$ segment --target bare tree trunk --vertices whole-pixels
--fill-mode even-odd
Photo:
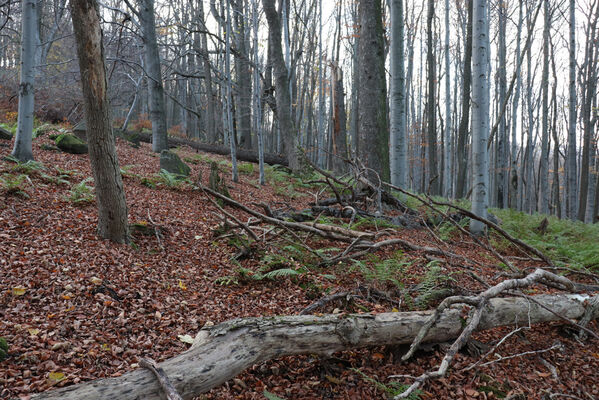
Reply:
[[[511,150],[511,158],[510,195],[510,199],[509,203],[511,208],[518,209],[519,189],[521,185],[522,176],[519,177],[518,170],[518,153],[517,130],[518,114],[521,85],[521,67],[522,63],[520,51],[521,36],[523,21],[523,6],[521,2],[519,4],[519,12],[517,29],[516,50],[516,79],[514,95],[512,99]],[[522,148],[523,143],[519,144]]]
[[[18,111],[17,132],[12,155],[20,161],[27,161],[33,159],[32,148],[32,140],[34,117],[34,100],[35,60],[36,48],[34,42],[37,29],[37,0],[22,0],[22,9],[21,51],[20,68],[20,78]]]
[[[540,166],[540,180],[539,184],[540,188],[539,199],[539,212],[545,214],[549,214],[549,121],[549,102],[548,98],[549,94],[549,38],[551,22],[551,18],[549,6],[549,0],[544,0],[544,11],[545,19],[543,35],[543,66],[541,86],[542,94],[542,128]]]
[[[456,191],[456,197],[461,198],[465,197],[466,193],[468,169],[468,153],[467,148],[469,121],[470,121],[470,96],[472,75],[471,71],[472,65],[472,40],[473,18],[473,0],[466,0],[468,4],[468,14],[467,31],[465,43],[465,50],[463,74],[462,113],[458,134],[457,156],[458,160],[458,173]]]
[[[498,172],[496,185],[497,191],[497,207],[502,208],[507,207],[508,191],[508,159],[507,155],[508,143],[506,129],[506,117],[504,112],[500,119],[497,136],[497,155],[496,164]],[[507,81],[506,74],[506,38],[507,6],[506,0],[501,0],[498,4],[498,14],[499,18],[498,33],[498,78],[499,84],[498,86],[499,98],[498,104],[500,108],[506,100]]]
[[[358,154],[367,167],[377,173],[382,180],[388,182],[390,178],[389,161],[389,140],[386,86],[385,56],[383,34],[382,7],[381,0],[361,0],[359,6],[360,25],[359,48],[359,85],[360,99],[359,103]]]
[[[577,116],[576,67],[576,22],[575,18],[576,10],[576,0],[570,0],[569,8],[570,14],[570,21],[569,40],[570,44],[569,55],[569,107],[568,111],[569,115],[568,130],[568,146],[566,166],[567,178],[567,217],[573,220],[577,218],[577,198],[578,194],[577,177],[578,177],[577,170],[576,132]]]
[[[443,195],[448,198],[452,196],[452,184],[453,176],[451,172],[453,150],[452,145],[452,132],[453,128],[452,124],[451,105],[451,100],[450,47],[450,26],[449,22],[450,6],[449,0],[445,0],[445,127],[443,159],[444,180],[443,185]]]
[[[301,157],[297,141],[297,133],[291,115],[291,102],[289,88],[288,70],[286,66],[283,54],[281,41],[282,35],[280,16],[275,7],[275,0],[262,0],[263,5],[269,28],[269,42],[271,59],[275,75],[275,90],[279,128],[282,132],[284,148],[290,167],[293,171],[299,171],[301,168]]]
[[[142,30],[145,50],[145,65],[148,77],[148,83],[149,95],[148,99],[150,111],[150,119],[152,123],[152,131],[153,135],[152,150],[155,152],[160,152],[168,148],[166,113],[164,90],[162,80],[161,65],[160,56],[157,43],[155,25],[154,0],[138,0],[139,8],[138,12]]]
[[[474,0],[473,13],[473,19],[475,28],[473,34],[473,84],[472,105],[473,109],[472,128],[473,145],[472,156],[473,160],[472,165],[473,186],[472,191],[472,212],[478,216],[486,218],[488,203],[488,184],[489,180],[487,143],[489,132],[489,102],[489,26],[487,4],[487,0]],[[475,234],[484,233],[485,225],[473,219],[470,224],[470,231]]]
[[[437,146],[437,134],[436,101],[437,97],[436,88],[436,64],[433,39],[433,21],[435,17],[435,0],[428,0],[427,23],[427,77],[428,87],[427,110],[427,140],[429,180],[430,194],[436,195],[440,194],[440,182],[438,165]]]
[[[98,232],[101,237],[120,243],[128,243],[127,207],[115,145],[115,140],[111,130],[110,115],[110,108],[107,98],[107,86],[100,20],[100,16],[96,0],[71,0],[70,5],[80,69],[86,119],[90,161],[96,188],[96,199],[98,210]]]
[[[408,163],[406,105],[405,96],[406,92],[405,85],[404,58],[404,19],[403,0],[390,0],[391,16],[391,73],[392,81],[391,85],[390,132],[391,152],[390,159],[391,183],[403,189],[407,189],[408,175]]]

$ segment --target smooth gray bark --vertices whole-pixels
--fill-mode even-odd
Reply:
[[[464,62],[463,72],[462,111],[458,134],[458,142],[456,151],[458,160],[457,164],[458,170],[456,188],[456,198],[462,198],[466,196],[468,169],[468,156],[467,145],[469,133],[468,131],[470,120],[470,102],[472,75],[471,71],[472,65],[473,7],[473,0],[467,0],[468,6],[467,26],[466,30]]]
[[[511,166],[510,187],[509,191],[510,197],[509,203],[511,208],[517,209],[518,199],[519,198],[518,191],[520,184],[521,178],[518,173],[518,153],[517,130],[518,114],[521,86],[521,65],[522,65],[520,52],[521,42],[521,34],[523,22],[523,7],[522,3],[519,3],[519,12],[517,29],[516,48],[516,78],[514,95],[512,99],[511,140]]]
[[[577,218],[577,199],[578,195],[577,176],[577,162],[576,158],[577,152],[576,132],[577,118],[576,65],[576,0],[570,0],[569,8],[570,14],[569,25],[570,23],[569,36],[569,98],[568,121],[568,145],[566,165],[567,181],[567,217],[573,220]]]
[[[496,201],[497,207],[502,208],[507,207],[508,191],[508,163],[507,152],[508,144],[506,128],[506,114],[501,114],[497,134],[497,156],[496,160],[497,180],[496,184],[497,194]],[[506,40],[507,4],[506,0],[503,0],[498,3],[498,23],[498,82],[499,101],[497,104],[501,107],[506,100],[507,83],[506,70]]]
[[[548,100],[549,92],[549,38],[551,23],[551,16],[549,6],[549,0],[544,0],[544,14],[545,18],[543,34],[543,67],[541,83],[542,97],[542,124],[541,129],[542,133],[541,138],[540,171],[539,188],[539,212],[545,214],[549,214],[549,98]]]
[[[390,133],[391,150],[390,159],[391,183],[403,189],[407,189],[408,176],[407,121],[406,115],[404,58],[404,21],[403,0],[390,0],[391,18],[391,80]]]
[[[22,0],[22,6],[21,54],[20,65],[20,78],[18,111],[17,132],[12,155],[20,161],[27,161],[33,159],[32,146],[32,141],[34,117],[34,101],[35,59],[36,47],[34,42],[37,29],[37,0]]]
[[[127,216],[127,208],[120,170],[110,118],[110,107],[107,97],[107,85],[99,10],[96,0],[71,0],[70,5],[75,37],[77,44],[77,49],[83,94],[90,162],[95,184],[98,213],[98,233],[100,237],[119,243],[129,243]]]
[[[142,31],[145,51],[145,66],[148,78],[148,99],[150,111],[150,119],[152,123],[152,131],[153,135],[152,150],[158,153],[168,148],[166,113],[164,90],[162,79],[160,54],[158,49],[155,26],[156,26],[154,10],[154,0],[138,0],[139,8],[138,13]]]
[[[451,172],[453,150],[452,145],[452,132],[453,128],[452,124],[451,105],[451,76],[450,71],[451,67],[450,60],[450,26],[449,22],[450,6],[449,0],[445,0],[445,122],[443,158],[443,175],[444,179],[443,184],[443,195],[448,198],[452,196],[452,184],[453,176]]]
[[[472,78],[472,175],[473,188],[472,193],[472,212],[478,216],[486,218],[488,204],[489,178],[487,141],[490,129],[489,106],[490,108],[489,89],[489,26],[487,5],[487,0],[474,0],[473,9],[473,38],[472,59],[473,63]],[[484,233],[485,225],[473,219],[470,224],[470,231],[475,234]]]
[[[160,366],[183,398],[190,399],[223,383],[239,374],[249,367],[258,363],[287,355],[308,354],[321,354],[328,357],[335,352],[360,347],[405,344],[411,343],[431,315],[431,311],[371,314],[271,317],[236,319],[203,329],[198,333],[190,350],[163,362]],[[477,329],[484,330],[507,325],[523,326],[558,320],[558,315],[571,319],[581,318],[586,312],[586,303],[596,302],[598,298],[585,295],[542,295],[534,297],[535,303],[523,298],[494,298],[488,302]],[[80,400],[99,400],[103,399],[124,400],[142,399],[157,400],[163,398],[159,384],[151,372],[142,368],[127,373],[119,377],[98,380],[35,395],[34,400]],[[422,343],[448,341],[459,336],[463,329],[463,304],[455,304],[444,311],[424,339]]]

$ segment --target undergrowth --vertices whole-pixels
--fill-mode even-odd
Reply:
[[[531,215],[508,209],[494,209],[493,211],[502,221],[502,228],[512,235],[537,248],[558,264],[565,265],[576,268],[587,267],[599,269],[599,224],[586,224],[579,221],[561,220],[556,217],[537,214]],[[546,216],[549,223],[545,232],[540,232],[537,228]]]

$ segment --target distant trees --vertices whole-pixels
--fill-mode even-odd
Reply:
[[[114,119],[121,128],[152,129],[155,152],[167,147],[167,133],[229,146],[233,158],[238,148],[285,155],[295,170],[304,156],[321,167],[341,173],[345,171],[344,157],[359,157],[384,179],[411,190],[474,200],[475,153],[472,73],[474,0],[440,1],[371,0],[328,2],[321,0],[191,0],[183,3],[160,0],[108,1],[102,3],[108,72],[108,94]],[[487,75],[489,99],[488,173],[488,206],[547,213],[594,222],[599,201],[597,175],[599,151],[596,145],[598,53],[597,26],[599,3],[595,0],[576,2],[499,0],[486,8],[490,25]],[[34,64],[38,116],[52,114],[76,123],[83,113],[79,98],[72,93],[72,79],[77,72],[70,60],[74,58],[71,28],[63,22],[66,15],[64,0],[44,3],[36,20],[41,32],[33,35],[37,48]],[[18,92],[16,67],[25,57],[21,57],[20,25],[28,16],[9,2],[0,14],[0,74],[4,90]],[[570,28],[568,39],[555,36],[567,24]],[[27,149],[26,136],[20,135],[16,145]],[[576,46],[576,34],[581,38],[582,46]],[[19,126],[27,122],[24,111]],[[568,75],[568,84],[557,82]],[[391,82],[387,93],[387,73]]]

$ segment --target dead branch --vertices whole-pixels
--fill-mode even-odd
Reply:
[[[361,347],[410,343],[431,316],[431,312],[396,312],[380,314],[342,314],[318,316],[312,315],[237,319],[202,329],[196,337],[196,343],[186,352],[159,364],[184,399],[188,399],[208,391],[234,377],[249,367],[257,363],[287,355],[306,354],[320,354],[329,355],[337,351]],[[153,376],[141,368],[118,377],[97,380],[34,395],[34,399],[91,400],[110,399],[119,400],[143,398],[149,400],[161,399],[162,393],[161,387]],[[523,298],[489,298],[484,314],[477,325],[469,324],[470,329],[488,329],[500,326],[519,324],[529,321],[533,324],[556,320],[555,315]],[[437,322],[428,332],[423,342],[443,342],[458,336],[463,329],[461,319],[463,304],[454,304],[436,318]],[[578,295],[543,295],[534,297],[538,302],[552,308],[567,318],[578,318],[585,313],[584,298]]]
[[[159,382],[162,389],[166,395],[167,400],[182,400],[182,398],[169,380],[163,369],[158,366],[154,360],[147,358],[142,358],[138,361],[140,366],[149,370],[153,373]]]

